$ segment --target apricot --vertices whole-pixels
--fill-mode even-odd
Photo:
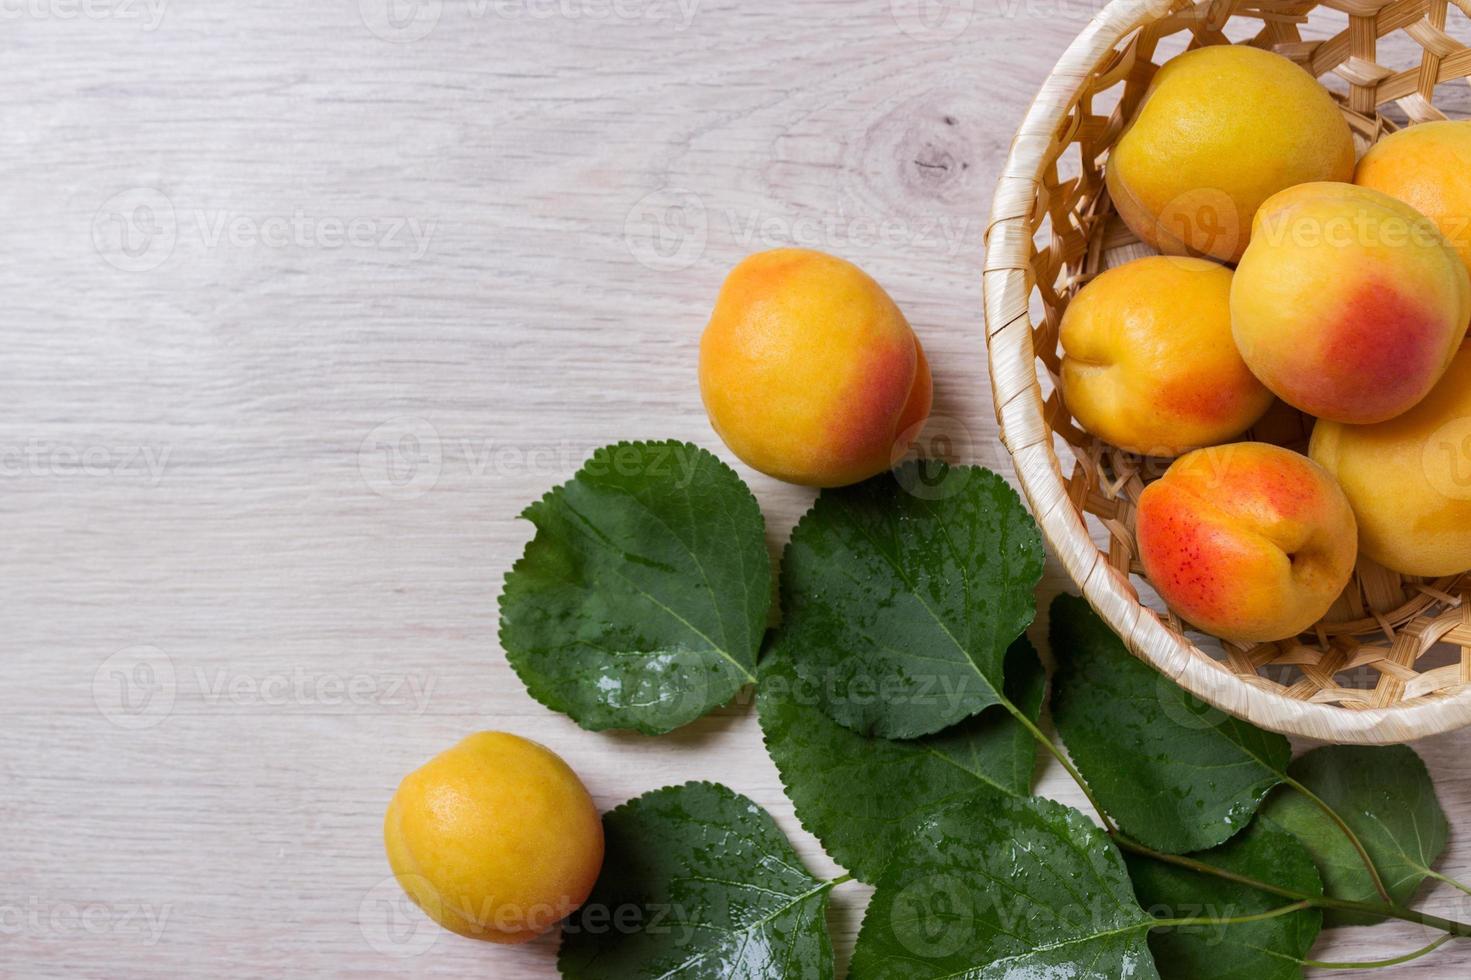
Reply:
[[[1234,263],[1245,250],[1257,208],[1273,194],[1300,182],[1352,180],[1355,156],[1352,134],[1342,114],[1325,89],[1303,69],[1279,55],[1246,45],[1215,45],[1192,50],[1170,60],[1157,73],[1138,110],[1109,156],[1106,169],[1107,188],[1122,219],[1144,242],[1167,254],[1208,256]]]
[[[1402,202],[1374,190],[1341,183],[1319,183],[1297,186],[1272,197],[1259,211],[1252,240],[1236,271],[1231,293],[1233,333],[1245,362],[1263,383],[1286,402],[1310,415],[1351,424],[1379,423],[1409,410],[1428,394],[1447,369],[1471,322],[1471,275],[1429,219]]]
[[[1232,340],[1229,301],[1232,275],[1229,269],[1204,259],[1155,257],[1135,260],[1103,273],[1084,287],[1070,303],[1060,325],[1063,394],[1070,409],[1085,430],[1125,450],[1146,455],[1171,456],[1236,437],[1258,420],[1273,403],[1273,396],[1249,371]]]
[[[598,810],[580,780],[561,758],[538,744],[507,733],[484,732],[471,735],[406,777],[391,800],[385,820],[384,838],[391,869],[410,898],[441,926],[471,938],[509,944],[526,942],[548,931],[585,902],[599,875],[604,855],[604,837]]]
[[[900,459],[930,413],[931,375],[922,350],[904,315],[882,287],[854,264],[817,251],[786,248],[754,254],[735,267],[724,282],[700,345],[699,375],[702,397],[713,428],[736,455],[758,471],[789,482],[825,488],[855,483],[887,469]]]
[[[1387,136],[1372,147],[1359,163],[1354,183],[1383,192],[1408,204],[1431,219],[1471,270],[1471,121],[1441,121],[1420,124]]]
[[[1449,371],[1428,397],[1408,413],[1373,426],[1347,426],[1327,421],[1318,423],[1311,439],[1310,456],[1339,479],[1357,516],[1363,553],[1383,566],[1406,575],[1434,577],[1456,574],[1471,569],[1471,347],[1458,352]]]
[[[1351,579],[1358,553],[1354,514],[1342,489],[1328,472],[1304,456],[1264,443],[1239,443],[1194,451],[1176,460],[1162,478],[1146,487],[1139,500],[1137,530],[1140,557],[1149,580],[1164,601],[1184,620],[1217,636],[1243,644],[1273,641],[1299,635],[1323,617]]]

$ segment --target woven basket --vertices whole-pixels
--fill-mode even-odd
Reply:
[[[1090,437],[1071,418],[1059,394],[1059,322],[1070,298],[1092,275],[1148,252],[1117,218],[1103,184],[1107,152],[1138,105],[1157,66],[1188,47],[1245,42],[1288,56],[1321,80],[1339,101],[1362,151],[1377,138],[1405,124],[1442,118],[1471,104],[1471,49],[1452,34],[1471,39],[1471,0],[1403,0],[1220,0],[1195,4],[1182,0],[1114,0],[1074,42],[1045,82],[1016,138],[995,196],[985,262],[985,306],[992,386],[1001,434],[1035,514],[1056,555],[1093,605],[1137,655],[1213,707],[1274,730],[1336,742],[1385,743],[1413,740],[1471,723],[1471,574],[1434,581],[1407,579],[1363,561],[1345,595],[1312,634],[1294,641],[1243,648],[1189,630],[1153,595],[1136,557],[1134,519],[1138,495],[1168,462],[1131,457]],[[1249,435],[1303,451],[1312,421],[1283,406]]]

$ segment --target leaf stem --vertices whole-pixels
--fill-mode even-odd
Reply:
[[[1101,819],[1107,832],[1119,848],[1150,858],[1228,880],[1296,902],[1305,902],[1320,908],[1397,919],[1434,928],[1458,938],[1471,938],[1471,924],[1443,918],[1400,906],[1388,899],[1382,904],[1360,902],[1303,894],[1242,875],[1184,856],[1163,853],[1131,839],[1117,828],[1093,793],[1087,782],[1058,745],[1009,700],[1003,697],[998,701],[1064,768],[1077,784]],[[1367,862],[1367,856],[1355,836],[1339,821]],[[1330,817],[1339,819],[1329,806],[1318,800]],[[1318,798],[1298,783],[1295,787],[1313,799]],[[1370,863],[1369,868],[1380,885],[1377,872]]]
[[[1095,798],[1089,785],[1071,761],[1052,739],[1047,736],[1028,716],[1003,696],[999,702],[1063,767],[1075,782],[1087,798],[1108,832],[1112,834],[1117,832],[1117,827],[1099,801]]]
[[[1245,876],[1184,856],[1163,853],[1141,844],[1120,833],[1113,833],[1112,837],[1120,848],[1159,861],[1228,880],[1282,897],[1307,902],[1316,907],[1379,917],[1388,917],[1431,927],[1461,938],[1471,937],[1471,924],[1447,919],[1389,903],[1383,904],[1360,902],[1303,894]]]
[[[1284,776],[1285,784],[1303,795],[1320,809],[1339,829],[1345,836],[1353,847],[1367,870],[1375,890],[1386,904],[1394,905],[1394,900],[1390,895],[1374,863],[1360,839],[1341,816],[1325,801],[1299,781],[1289,776]]]
[[[843,875],[828,882],[829,888],[835,888],[853,880],[853,876],[850,872]]]
[[[1448,934],[1417,950],[1397,957],[1374,961],[1344,962],[1333,962],[1301,959],[1296,961],[1305,966],[1323,969],[1375,969],[1399,965],[1416,959],[1433,952],[1457,937]]]
[[[1423,870],[1428,876],[1453,887],[1471,896],[1471,888],[1457,880],[1432,869],[1424,868]]]
[[[1264,912],[1250,915],[1223,918],[1201,917],[1170,919],[1157,919],[1155,928],[1166,927],[1214,926],[1244,924],[1263,921],[1287,915],[1313,907],[1312,901],[1304,900]]]

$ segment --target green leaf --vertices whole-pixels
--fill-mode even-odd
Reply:
[[[852,980],[996,980],[1026,977],[1064,977],[1070,980],[1146,980],[1158,977],[1147,946],[1147,935],[1155,920],[1137,905],[1122,857],[1105,835],[1079,812],[1044,799],[983,798],[968,804],[948,806],[929,815],[896,851],[895,859],[881,876],[862,925],[850,973]]]
[[[1335,811],[1363,843],[1392,898],[1406,906],[1446,849],[1449,828],[1425,764],[1409,747],[1326,746],[1304,754],[1293,762],[1288,773]],[[1380,903],[1364,863],[1341,829],[1313,801],[1293,788],[1285,787],[1272,796],[1262,811],[1262,819],[1273,827],[1296,836],[1313,856],[1331,898]],[[1382,919],[1329,911],[1328,925],[1372,924]]]
[[[1022,796],[1029,795],[1038,747],[1029,732],[998,706],[942,732],[916,740],[892,741],[858,734],[832,721],[817,704],[816,692],[799,679],[789,651],[776,650],[761,660],[758,708],[766,745],[804,827],[821,841],[827,852],[862,881],[873,882],[887,863],[896,844],[918,814],[944,802],[985,794]],[[1039,716],[1047,679],[1035,650],[1024,635],[1012,647],[1006,659],[1006,694],[1033,721]]]
[[[906,739],[940,731],[999,701],[1005,651],[1035,618],[1035,590],[1045,559],[1039,532],[1014,491],[995,473],[976,467],[949,467],[939,462],[919,461],[852,487],[825,491],[795,528],[783,558],[782,587],[784,622],[776,644],[792,654],[801,680],[819,692],[820,705],[831,718],[861,734]]]
[[[625,443],[598,450],[571,481],[530,506],[523,514],[538,531],[506,578],[501,600],[501,640],[509,661],[534,698],[591,730],[631,729],[653,735],[673,730],[730,701],[743,685],[751,683],[772,597],[772,573],[759,504],[734,471],[704,450],[679,442]]]
[[[1122,642],[1081,598],[1063,595],[1052,604],[1050,641],[1058,664],[1052,710],[1055,722],[1072,758],[1106,811],[1129,836],[1155,849],[1172,853],[1198,851],[1221,844],[1248,824],[1269,791],[1284,779],[1291,752],[1288,740],[1212,709],[1202,710],[1186,691],[1129,654]]]
[[[1316,909],[1306,909],[1257,922],[1226,925],[1175,926],[1153,932],[1149,938],[1156,965],[1164,980],[1301,980],[1304,974],[1299,961],[1306,957],[1322,927],[1322,913]],[[1159,918],[1238,918],[1264,913],[1293,904],[1293,900],[1220,878],[1147,858],[1125,855],[1139,903]],[[1306,896],[1321,896],[1324,889],[1311,857],[1295,837],[1263,829],[1259,822],[1221,847],[1191,856],[1195,860]]]
[[[719,784],[692,783],[650,792],[604,815],[607,859],[589,901],[565,924],[558,969],[568,980],[627,980],[662,977],[717,977],[737,980],[832,979],[834,972],[833,953],[826,925],[827,895],[834,884],[813,878],[769,815],[750,800]]]

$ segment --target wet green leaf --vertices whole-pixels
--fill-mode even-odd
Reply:
[[[1072,980],[1150,980],[1158,977],[1146,941],[1155,920],[1138,906],[1121,855],[1101,831],[1077,811],[1046,800],[1001,797],[947,807],[930,814],[896,850],[894,860],[879,879],[860,932],[850,974],[852,980],[1008,980],[1057,977]]]
[[[583,908],[565,924],[558,969],[569,980],[636,980],[660,977],[717,977],[729,980],[832,980],[833,953],[826,927],[827,897],[832,885],[812,877],[770,816],[752,801],[719,784],[693,783],[648,793],[604,815],[607,859],[593,894]]]
[[[761,662],[758,708],[767,747],[803,825],[820,840],[829,854],[861,880],[873,882],[888,862],[895,844],[918,814],[941,803],[982,795],[1029,795],[1038,746],[1031,735],[1001,707],[994,707],[939,733],[914,740],[894,741],[858,734],[834,722],[818,706],[817,692],[802,682],[792,664],[790,651],[771,652]],[[1007,656],[1005,689],[1010,700],[1035,721],[1039,715],[1047,678],[1034,648],[1024,636],[1014,643]]]
[[[1188,693],[1129,653],[1122,642],[1081,598],[1060,595],[1051,608],[1051,645],[1058,664],[1052,710],[1055,722],[1071,756],[1098,799],[1126,834],[1156,850],[1179,853],[1208,849],[1224,842],[1248,824],[1268,792],[1283,779],[1291,756],[1288,740],[1212,709],[1202,709]]]
[[[1322,927],[1322,913],[1316,909],[1306,909],[1257,922],[1226,925],[1175,926],[1151,932],[1150,944],[1159,973],[1166,980],[1301,980],[1304,974],[1299,961],[1306,958]],[[1139,903],[1152,914],[1164,919],[1237,918],[1269,912],[1293,904],[1293,899],[1280,897],[1248,886],[1148,858],[1125,855]],[[1289,835],[1263,830],[1260,821],[1222,846],[1190,856],[1195,860],[1306,896],[1321,896],[1323,887],[1311,857],[1299,842]]]
[[[1014,491],[995,473],[976,467],[951,467],[923,460],[852,487],[825,491],[794,531],[783,560],[782,599],[785,622],[775,643],[791,655],[801,679],[817,691],[822,709],[833,719],[860,734],[905,739],[936,733],[998,702],[1006,650],[1035,618],[1034,588],[1041,577],[1044,555],[1039,532]]]
[[[771,566],[764,540],[764,523],[757,501],[735,472],[707,451],[679,442],[623,443],[598,450],[573,479],[527,508],[523,515],[535,524],[537,533],[507,577],[501,599],[501,641],[511,665],[537,700],[592,730],[631,729],[652,734],[670,731],[731,700],[743,685],[752,682],[772,595]]]
[[[1293,761],[1289,773],[1336,812],[1362,841],[1391,896],[1400,904],[1407,904],[1445,851],[1449,829],[1427,769],[1417,754],[1409,747],[1328,746],[1313,750]],[[1318,805],[1298,791],[1284,786],[1269,799],[1261,814],[1263,821],[1300,839],[1314,858],[1330,897],[1346,900],[1380,902],[1363,861],[1346,836]],[[1382,920],[1334,911],[1328,913],[1329,925],[1366,924]]]

